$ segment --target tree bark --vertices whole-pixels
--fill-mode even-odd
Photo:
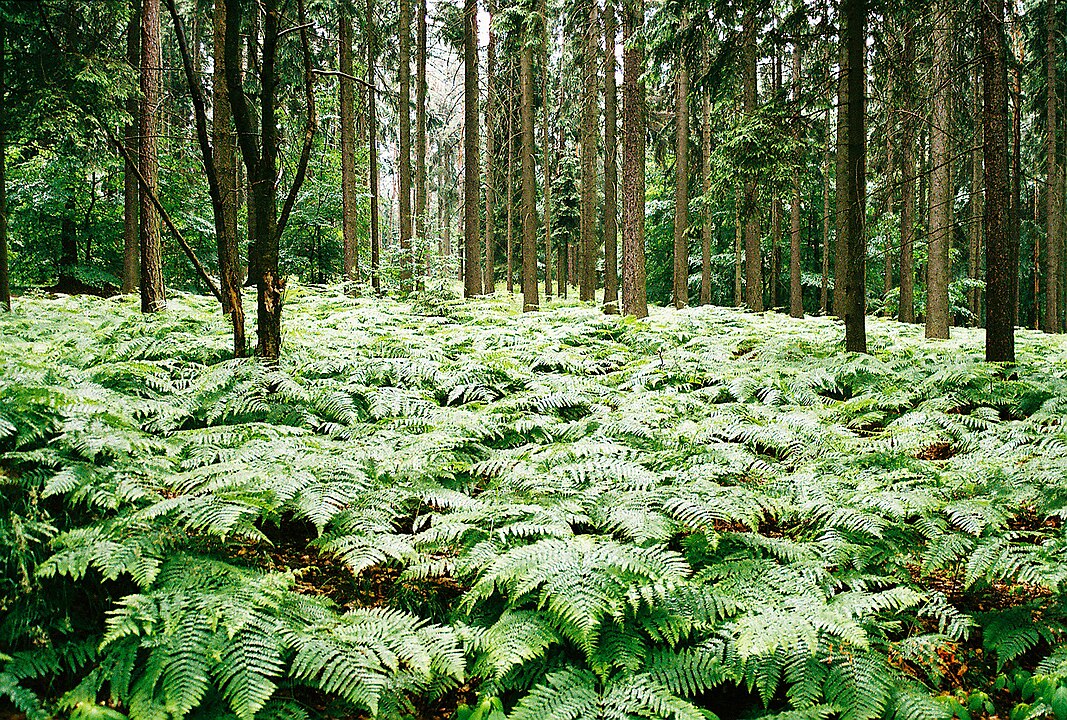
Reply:
[[[353,75],[353,37],[352,18],[347,3],[341,3],[339,13],[339,101],[341,155],[343,270],[345,280],[352,284],[353,291],[358,277],[357,198],[355,156],[356,137],[355,128],[355,97]]]
[[[801,196],[800,173],[796,172],[793,179],[793,194],[790,211],[790,316],[796,318],[800,318],[804,315],[801,270]],[[800,46],[794,43],[793,54],[793,100],[797,108],[798,118],[800,114],[800,103],[802,60]],[[800,136],[798,127],[797,136],[798,141]]]
[[[509,92],[509,100],[507,112],[507,164],[506,193],[507,201],[506,220],[507,290],[510,297],[514,292],[514,244],[513,239],[514,219],[513,215],[514,203],[514,170],[513,166],[514,150],[513,118],[514,108],[511,98],[514,92]]]
[[[1047,73],[1046,144],[1047,166],[1046,199],[1046,223],[1045,310],[1042,328],[1046,333],[1060,333],[1059,308],[1060,290],[1061,254],[1063,243],[1063,204],[1061,172],[1062,168],[1059,162],[1057,144],[1058,117],[1057,63],[1062,59],[1058,56],[1057,28],[1057,12],[1055,0],[1048,0],[1046,12],[1046,61]]]
[[[618,314],[618,228],[617,224],[618,210],[617,189],[618,185],[617,166],[617,138],[616,59],[615,52],[617,31],[614,0],[605,0],[604,17],[605,48],[604,53],[604,228],[605,267],[604,313]]]
[[[377,41],[375,11],[375,0],[366,0],[366,9],[367,105],[368,167],[369,215],[369,227],[371,258],[371,280],[373,292],[381,294],[380,276],[379,272],[381,241],[380,235],[378,147],[377,139],[378,131],[377,111],[376,68],[377,55],[376,46]]]
[[[464,287],[464,297],[474,297],[482,294],[482,274],[480,266],[479,207],[480,187],[478,81],[478,59],[477,0],[465,0],[464,5],[464,222],[464,256],[465,260]]]
[[[484,267],[483,290],[486,295],[495,293],[495,236],[496,170],[495,141],[498,101],[495,87],[496,61],[496,35],[492,27],[492,14],[490,20],[486,78],[487,92],[485,119],[485,190]],[[423,106],[423,142],[425,142],[425,110]],[[495,5],[490,4],[489,11],[495,13]],[[423,60],[423,75],[425,72],[425,60]]]
[[[623,250],[622,296],[624,313],[641,319],[648,316],[645,261],[645,160],[646,156],[645,87],[642,77],[645,71],[645,53],[643,32],[644,18],[644,0],[629,0],[630,6],[624,9],[623,36],[623,116],[622,120],[623,146],[622,210]]]
[[[744,304],[744,282],[743,271],[744,237],[744,226],[742,220],[742,207],[744,203],[744,190],[742,185],[738,184],[735,191],[734,216],[735,233],[734,244],[734,305],[741,308]]]
[[[413,256],[418,256],[427,251],[427,129],[427,41],[427,0],[417,0],[417,11],[416,84],[416,147],[415,178],[415,234],[420,246]],[[420,270],[419,288],[423,287],[424,274]],[[492,271],[491,265],[487,270],[487,275],[491,277]]]
[[[688,87],[689,83],[688,72],[683,55],[680,53],[676,61],[676,126],[675,149],[676,170],[675,177],[674,236],[673,257],[673,295],[675,308],[682,308],[688,305],[688,272],[689,266],[688,243],[688,146],[689,136]]]
[[[543,125],[542,130],[543,146],[543,173],[544,177],[543,200],[543,218],[545,246],[545,294],[546,302],[552,298],[552,253],[551,225],[552,185],[552,157],[550,139],[550,120],[551,116],[549,98],[550,59],[548,10],[546,0],[541,0],[540,9],[542,20],[542,58],[543,62],[542,93],[542,101]]]
[[[522,266],[523,312],[536,311],[539,307],[537,276],[536,195],[534,157],[534,127],[533,46],[526,39],[520,52],[521,124],[521,182]]]
[[[931,142],[930,231],[927,271],[926,338],[949,338],[950,315],[949,294],[951,233],[952,235],[954,189],[952,180],[951,101],[953,64],[952,59],[952,17],[951,0],[941,0],[935,7],[933,38],[933,84]]]
[[[139,247],[138,184],[133,162],[127,160],[124,164],[124,242],[122,284],[121,291],[126,294],[131,294],[138,290],[140,269]],[[131,12],[126,35],[126,53],[127,61],[131,68],[139,68],[140,31],[139,10],[136,3]],[[137,117],[139,117],[139,102],[136,93],[130,93],[126,100],[126,110],[132,120],[124,128],[124,139],[125,147],[134,153],[139,153]]]
[[[763,294],[762,261],[760,242],[760,231],[758,194],[759,188],[755,177],[750,177],[745,180],[743,209],[744,225],[745,302],[750,311],[759,312],[764,311]],[[757,112],[757,51],[756,44],[757,22],[755,5],[747,3],[744,10],[742,34],[743,58],[743,103],[745,115],[751,120]]]
[[[903,116],[901,126],[901,242],[899,264],[899,289],[898,320],[903,323],[914,323],[914,245],[916,234],[916,177],[914,99],[914,82],[908,77],[903,89]],[[903,27],[904,37],[903,65],[906,73],[912,73],[915,53],[914,23],[908,20]]]
[[[160,95],[162,59],[160,37],[160,0],[143,0],[140,20],[141,60],[140,83],[141,97],[139,111],[139,170],[151,192],[158,194],[158,142],[160,119]],[[139,200],[139,240],[141,273],[140,292],[142,313],[152,313],[164,310],[166,303],[162,272],[162,256],[159,213],[145,194],[141,192]]]
[[[598,107],[598,86],[596,74],[596,60],[599,56],[598,29],[596,14],[598,5],[594,2],[588,2],[588,24],[584,30],[583,75],[584,89],[582,103],[580,156],[581,169],[580,220],[580,246],[579,279],[580,301],[590,301],[595,299],[596,266],[595,261],[596,233],[596,172],[597,144],[596,123]]]
[[[6,118],[0,118],[0,310],[9,312],[12,310],[9,273],[8,242],[8,211],[6,191]],[[4,98],[6,91],[6,20],[0,16],[0,106],[4,105]]]
[[[866,172],[865,83],[866,20],[867,11],[866,0],[842,0],[848,58],[847,88],[848,104],[847,108],[846,183],[847,214],[845,244],[845,304],[844,313],[846,350],[850,352],[867,352],[865,324],[865,228]]]
[[[846,245],[848,208],[848,165],[847,158],[848,136],[848,79],[849,75],[847,41],[843,35],[840,40],[840,59],[839,66],[836,129],[835,182],[835,221],[834,274],[833,311],[835,316],[844,320],[846,301],[845,295],[846,279]]]
[[[821,280],[820,291],[820,314],[825,316],[829,309],[829,278],[831,237],[830,232],[830,170],[832,150],[830,136],[830,110],[828,106],[825,113],[824,130],[824,138],[825,144],[822,168],[823,183],[822,236]]]
[[[701,170],[703,198],[701,265],[701,280],[700,305],[707,305],[711,303],[711,248],[714,229],[710,199],[711,195],[711,156],[712,148],[711,125],[711,104],[710,97],[705,93],[702,98],[702,166]]]
[[[976,68],[973,83],[973,113],[974,131],[972,143],[970,197],[970,222],[968,264],[968,275],[971,280],[977,282],[981,275],[982,218],[983,209],[982,196],[982,167],[983,163],[982,140],[980,133],[981,97],[980,74]],[[972,315],[971,324],[977,328],[980,324],[981,296],[980,288],[974,287],[968,291],[969,309]]]
[[[1006,49],[1004,33],[1004,0],[983,0],[979,13],[982,52],[983,90],[984,185],[985,189],[984,217],[986,233],[986,268],[987,324],[985,354],[988,362],[1014,363],[1015,359],[1013,309],[1018,257],[1017,237],[1010,226],[1010,203],[1009,172]]]
[[[411,0],[399,0],[398,52],[399,74],[399,98],[398,102],[399,124],[398,196],[399,206],[400,288],[401,293],[410,292],[412,276],[411,242],[412,236],[412,205],[411,201],[412,179],[411,156],[411,75],[410,70]],[[474,172],[479,173],[476,150],[469,160],[474,162]],[[478,258],[477,243],[473,255],[468,250],[467,257]],[[479,291],[473,294],[480,294],[480,273],[475,273]],[[473,200],[477,209],[478,195],[475,191]],[[465,87],[470,71],[467,67],[465,74]],[[468,5],[474,4],[476,14],[476,0],[468,0]],[[475,106],[475,126],[477,122],[477,111]],[[473,82],[477,82],[476,68]],[[467,29],[465,25],[465,48]],[[466,7],[468,15],[472,11]],[[477,221],[474,225],[477,234]],[[474,32],[476,38],[476,24]]]

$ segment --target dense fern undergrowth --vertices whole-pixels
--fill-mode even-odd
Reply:
[[[535,720],[776,717],[790,720],[1067,717],[1067,537],[1067,350],[1055,340],[1023,331],[1012,374],[982,362],[978,331],[955,329],[953,341],[925,342],[921,328],[871,320],[872,356],[845,355],[836,323],[708,308],[656,312],[647,322],[604,316],[592,306],[565,305],[521,316],[503,301],[413,303],[347,298],[329,289],[294,288],[287,297],[285,354],[278,367],[227,358],[226,326],[207,299],[179,295],[161,316],[142,318],[134,300],[30,296],[0,323],[0,698],[29,718],[443,718]]]

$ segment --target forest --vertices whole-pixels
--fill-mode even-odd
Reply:
[[[0,720],[1067,720],[1067,140],[1064,0],[186,0],[0,0]]]

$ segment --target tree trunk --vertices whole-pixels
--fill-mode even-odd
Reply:
[[[898,318],[901,323],[915,323],[914,304],[914,245],[916,234],[916,178],[914,96],[914,83],[909,79],[903,90],[903,113],[901,132],[901,242],[899,264],[899,291]],[[915,49],[915,24],[909,20],[904,24],[904,50],[903,65],[907,74],[913,72]]]
[[[834,277],[833,312],[836,317],[844,319],[846,302],[845,293],[847,220],[849,211],[848,200],[848,173],[847,152],[849,71],[848,64],[847,40],[842,36],[840,40],[840,59],[839,66],[836,129],[835,184],[835,224],[836,232],[834,252]]]
[[[464,256],[465,260],[464,297],[470,297],[482,295],[482,273],[480,269],[479,206],[480,188],[478,82],[478,49],[477,0],[464,0],[464,217]]]
[[[793,180],[793,195],[790,210],[790,315],[795,318],[800,318],[804,316],[801,270],[801,189],[799,173],[795,173]],[[794,43],[793,56],[793,99],[797,109],[798,117],[800,112],[800,102],[802,60],[800,46]],[[799,140],[799,128],[796,136]]]
[[[711,104],[710,97],[705,93],[702,98],[702,166],[701,170],[702,178],[703,205],[702,228],[700,305],[707,305],[711,303],[711,248],[714,229],[710,199],[711,195],[711,156],[712,148],[711,125]]]
[[[398,51],[399,75],[399,94],[398,105],[399,123],[398,196],[400,264],[400,292],[406,293],[411,291],[412,265],[411,251],[412,223],[411,191],[412,187],[411,149],[411,119],[410,115],[411,95],[410,50],[411,0],[399,0]],[[476,151],[470,159],[474,164],[474,172],[478,174],[477,155]],[[480,294],[480,276],[476,272],[478,288],[476,294]],[[477,208],[478,193],[474,192],[473,202]],[[467,257],[478,257],[477,248],[473,255],[468,251]],[[468,67],[465,74],[465,87],[467,82],[466,75],[471,71]],[[475,107],[475,123],[477,123],[477,111]],[[467,29],[465,25],[465,46]],[[474,225],[477,234],[477,221]],[[467,7],[468,15],[472,11]]]
[[[605,0],[604,19],[605,46],[604,51],[604,248],[605,253],[604,302],[604,313],[618,314],[618,210],[617,137],[616,58],[616,37],[617,27],[614,0]]]
[[[832,153],[830,135],[830,111],[828,106],[826,110],[824,125],[824,136],[825,144],[822,171],[823,180],[822,213],[822,244],[820,302],[820,314],[825,316],[829,308],[829,264],[831,239],[830,232],[830,166]]]
[[[552,183],[551,173],[552,163],[550,139],[550,122],[549,87],[550,67],[549,28],[547,4],[546,0],[541,0],[540,7],[543,22],[542,35],[542,57],[543,61],[542,82],[542,101],[543,123],[542,131],[543,143],[543,173],[544,177],[543,198],[543,218],[545,245],[545,294],[546,302],[552,298],[552,256],[551,223]]]
[[[12,308],[10,289],[8,247],[8,212],[6,192],[6,135],[5,118],[0,118],[0,310],[11,312]],[[2,104],[6,90],[6,20],[0,16],[0,104]]]
[[[484,266],[483,290],[486,295],[495,294],[495,242],[494,235],[496,220],[495,212],[496,192],[496,169],[495,142],[498,101],[495,88],[496,60],[496,33],[492,28],[492,13],[489,23],[489,40],[487,54],[487,70],[486,74],[487,94],[485,117],[485,191]],[[425,144],[425,98],[423,95],[423,115],[422,140]],[[495,13],[496,5],[489,5],[490,12]],[[425,59],[421,71],[425,74]],[[425,33],[425,23],[423,23],[421,32]],[[419,41],[424,42],[425,38]]]
[[[521,181],[522,269],[523,311],[537,311],[539,305],[537,278],[537,252],[536,195],[534,157],[534,127],[533,49],[531,43],[525,42],[520,52],[521,122]]]
[[[357,197],[355,158],[356,135],[355,130],[355,105],[353,74],[353,37],[352,18],[347,3],[341,3],[339,11],[339,102],[341,156],[343,271],[345,280],[354,286],[358,279]]]
[[[736,186],[734,210],[735,239],[734,246],[734,303],[735,307],[742,307],[744,302],[743,254],[744,250],[744,228],[742,220],[742,207],[744,203],[744,190],[741,184]]]
[[[133,158],[124,161],[124,242],[122,284],[121,291],[126,294],[130,294],[138,290],[140,269],[139,246],[139,220],[138,216],[139,190]],[[126,100],[126,110],[132,120],[124,128],[124,146],[133,154],[139,153],[138,133],[139,102],[136,93],[130,93]],[[135,6],[131,12],[126,35],[126,49],[127,61],[132,68],[139,67],[140,30],[139,15],[139,8]]]
[[[972,143],[970,198],[970,223],[968,265],[968,275],[971,280],[977,282],[981,275],[982,215],[983,211],[982,194],[982,168],[983,162],[982,141],[980,133],[981,97],[980,74],[976,68],[973,83],[973,109],[972,113],[974,128]],[[971,324],[976,327],[980,326],[981,294],[980,288],[974,287],[968,291],[969,309],[972,315]]]
[[[644,0],[630,0],[630,6],[624,8],[623,37],[623,116],[622,121],[623,143],[622,213],[623,247],[622,298],[624,313],[641,319],[648,316],[645,262],[645,158],[646,154],[645,99],[645,86],[642,78],[645,71],[644,24]]]
[[[950,310],[948,287],[950,278],[950,250],[953,219],[954,188],[952,179],[951,102],[953,64],[952,55],[952,12],[950,1],[941,0],[935,9],[933,37],[933,86],[931,140],[930,229],[927,271],[926,338],[949,338]]]
[[[507,113],[507,172],[506,185],[507,207],[506,249],[507,259],[507,290],[510,297],[514,292],[514,245],[513,238],[514,220],[513,216],[514,196],[514,172],[513,168],[514,148],[513,120],[514,108],[510,98],[513,93],[509,93],[509,103]]]
[[[689,272],[688,237],[688,145],[689,138],[688,85],[688,72],[683,55],[679,54],[676,60],[676,127],[675,150],[676,167],[675,180],[673,291],[675,308],[684,308],[688,303],[688,276]]]
[[[745,180],[743,209],[744,225],[745,302],[750,311],[762,312],[764,308],[763,295],[762,260],[760,241],[760,231],[758,199],[759,186],[755,177],[750,177]],[[743,105],[746,116],[751,120],[757,111],[757,54],[756,41],[757,25],[756,8],[749,2],[745,7],[743,21],[743,59],[742,63],[743,81]]]
[[[1046,12],[1047,16],[1046,29],[1047,33],[1046,50],[1047,82],[1046,153],[1047,159],[1046,206],[1047,233],[1046,238],[1045,294],[1046,303],[1042,329],[1048,333],[1056,333],[1060,331],[1059,315],[1061,250],[1063,245],[1063,204],[1061,172],[1057,148],[1058,110],[1057,64],[1061,59],[1058,54],[1057,31],[1057,12],[1055,0],[1048,0]]]
[[[842,5],[847,42],[848,63],[847,84],[847,106],[846,187],[847,215],[845,243],[845,304],[844,313],[846,350],[850,352],[867,352],[865,324],[865,218],[866,184],[865,74],[866,24],[866,0],[843,0]]]
[[[223,312],[230,317],[233,330],[233,345],[235,357],[244,357],[246,347],[244,310],[241,295],[242,284],[238,238],[237,167],[225,70],[225,56],[226,16],[225,7],[220,2],[215,4],[213,17],[214,67],[212,82],[212,123],[214,164],[221,223],[216,229],[216,241]]]
[[[417,257],[427,249],[427,242],[427,91],[427,0],[418,0],[417,9],[416,86],[416,144],[415,183],[415,235],[419,243],[418,251],[413,254]],[[422,288],[425,274],[420,271],[418,285]],[[491,265],[487,270],[487,275],[492,276]]]
[[[379,273],[381,242],[380,236],[378,146],[377,142],[378,126],[377,118],[376,61],[376,25],[374,0],[366,0],[366,7],[367,107],[368,165],[369,217],[369,226],[371,257],[371,280],[373,291],[377,294],[381,293],[380,277]]]
[[[580,161],[581,165],[580,250],[579,273],[580,301],[590,301],[595,299],[596,193],[596,171],[597,143],[596,124],[598,105],[598,86],[595,59],[599,57],[599,49],[596,14],[597,4],[590,1],[588,9],[588,24],[584,30],[583,75],[584,89],[582,103]]]
[[[160,95],[162,59],[160,37],[160,0],[142,0],[140,27],[141,51],[139,127],[140,142],[139,153],[139,170],[150,191],[158,195],[158,140],[160,120]],[[141,275],[140,288],[142,313],[154,313],[165,309],[166,303],[162,272],[162,257],[159,214],[145,192],[139,196],[139,238]]]

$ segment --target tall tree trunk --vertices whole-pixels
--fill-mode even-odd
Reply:
[[[700,304],[707,305],[711,303],[711,248],[714,229],[714,223],[710,201],[712,185],[711,180],[711,156],[712,148],[711,125],[711,103],[709,95],[704,93],[702,99],[702,166],[701,170],[703,199],[701,263],[701,281]]]
[[[680,53],[676,60],[676,123],[675,156],[676,160],[675,189],[673,267],[673,292],[675,308],[684,308],[688,303],[688,277],[689,271],[688,236],[688,163],[689,115],[688,106],[689,78],[684,56]]]
[[[411,0],[399,0],[398,52],[399,74],[399,97],[398,102],[399,124],[398,196],[399,204],[400,292],[405,293],[411,291],[412,265],[411,251],[412,223],[411,190],[412,186],[411,149],[411,75],[410,70]],[[478,174],[477,151],[468,160],[474,163],[474,172]],[[477,243],[473,255],[468,250],[467,257],[478,258]],[[480,294],[480,273],[474,273],[477,278],[478,290],[475,294]],[[473,199],[476,209],[479,195],[475,191]],[[465,87],[467,83],[466,75],[471,71],[467,68],[465,74]],[[465,11],[476,13],[476,6],[473,11],[468,7]],[[473,82],[477,83],[476,66]],[[477,122],[477,110],[475,105],[475,125]],[[468,0],[468,4],[476,4],[474,0]],[[473,225],[477,234],[477,221]],[[467,29],[465,24],[465,47]],[[476,38],[476,24],[474,31]]]
[[[648,316],[645,262],[645,159],[646,155],[645,86],[642,78],[645,71],[644,24],[644,0],[629,0],[629,6],[624,8],[623,37],[623,116],[622,120],[623,148],[622,208],[623,252],[622,295],[624,313],[641,319]]]
[[[1014,341],[1013,297],[1018,259],[1017,239],[1010,226],[1010,205],[1007,96],[1006,45],[1004,34],[1004,0],[984,0],[979,15],[981,38],[983,78],[983,128],[986,250],[986,292],[987,304],[986,361],[1014,363],[1015,359]]]
[[[1058,107],[1057,64],[1061,59],[1058,54],[1057,19],[1058,14],[1055,0],[1048,0],[1046,9],[1047,21],[1046,59],[1047,75],[1046,89],[1047,97],[1046,138],[1047,171],[1046,194],[1046,226],[1045,311],[1042,329],[1048,333],[1060,332],[1059,314],[1061,258],[1063,242],[1063,202],[1061,172],[1057,149]]]
[[[492,27],[492,15],[496,10],[495,4],[491,4],[489,8],[490,13],[486,79],[487,93],[485,116],[485,221],[484,236],[485,262],[483,284],[483,290],[486,295],[495,293],[495,234],[496,216],[495,212],[496,194],[496,160],[495,142],[498,102],[496,90],[496,34]],[[423,132],[425,132],[425,111],[423,107]]]
[[[514,221],[513,215],[514,203],[514,171],[513,167],[514,149],[514,141],[513,124],[514,106],[511,100],[514,93],[510,91],[514,88],[509,88],[509,99],[507,114],[507,167],[506,190],[507,201],[506,220],[507,287],[509,298],[514,292],[514,243],[513,239]]]
[[[791,226],[790,243],[790,315],[795,318],[800,318],[804,316],[801,270],[801,195],[800,174],[795,172],[793,182],[793,196],[790,209]],[[793,99],[799,116],[801,104],[801,81],[802,61],[801,50],[798,44],[794,44],[793,55]],[[797,138],[801,136],[798,127]]]
[[[900,323],[915,323],[914,304],[914,245],[916,234],[916,177],[914,99],[914,83],[909,77],[903,87],[903,115],[901,123],[901,242],[899,264],[899,293],[898,316]],[[914,34],[916,29],[910,18],[903,27],[904,37],[903,65],[905,74],[913,72],[915,45]]]
[[[617,130],[616,67],[616,35],[617,29],[614,0],[605,0],[604,17],[605,46],[604,51],[604,227],[605,268],[604,313],[618,314],[618,228],[617,223],[618,211],[617,188],[618,184],[617,169]]]
[[[1021,216],[1021,182],[1022,178],[1021,159],[1022,68],[1024,61],[1025,50],[1015,4],[1011,3],[1008,8],[1008,16],[1004,31],[1011,27],[1012,41],[1010,46],[1005,43],[1006,52],[1011,54],[1011,76],[1009,94],[1011,110],[1010,196],[1008,221],[1009,233],[1009,244],[1012,250],[1011,271],[1013,279],[1010,285],[1012,293],[1012,326],[1019,325],[1019,270],[1018,266]],[[1067,303],[1067,299],[1064,295],[1067,285],[1062,274],[1065,265],[1062,261],[1063,253],[1061,248],[1060,255],[1061,259],[1060,296],[1060,307]],[[1061,167],[1060,178],[1062,182],[1064,176]],[[1005,65],[1009,64],[1005,56]]]
[[[150,191],[158,195],[158,141],[160,120],[161,84],[160,0],[143,0],[140,19],[141,59],[140,82],[141,98],[139,112],[139,171]],[[140,288],[142,313],[154,313],[165,309],[166,303],[162,272],[162,258],[159,213],[145,192],[139,196],[139,236],[141,277]]]
[[[951,0],[940,0],[935,9],[933,63],[933,97],[931,139],[930,233],[927,270],[926,338],[949,338],[950,310],[948,287],[950,278],[950,250],[953,220],[954,189],[952,180],[951,101],[953,64],[952,55],[952,40],[953,24]]]
[[[353,76],[353,38],[352,17],[347,3],[341,3],[339,11],[339,93],[340,138],[341,146],[343,269],[345,280],[354,285],[358,280],[357,195],[355,157],[356,134],[355,129],[355,97]]]
[[[845,293],[847,220],[848,216],[848,175],[847,152],[849,71],[848,64],[847,40],[843,35],[843,26],[840,41],[840,59],[839,66],[836,129],[835,184],[835,226],[836,232],[834,252],[834,277],[833,312],[836,317],[844,319],[846,302]]]
[[[980,74],[977,68],[974,74],[972,115],[974,127],[972,143],[970,198],[970,216],[968,263],[968,275],[971,280],[976,282],[980,279],[981,267],[982,219],[983,208],[982,197],[982,175],[983,155],[980,131],[981,105],[981,95]],[[976,327],[980,326],[981,294],[980,288],[974,287],[968,291],[969,309],[972,315],[971,324]]]
[[[744,202],[744,191],[742,185],[738,184],[735,191],[734,214],[735,237],[734,242],[734,291],[733,298],[735,307],[742,307],[744,302],[743,254],[744,250],[744,226],[742,220],[742,209]]]
[[[865,219],[866,193],[865,56],[867,37],[866,30],[867,0],[842,0],[848,58],[847,89],[848,103],[847,118],[846,181],[847,215],[845,245],[845,304],[844,313],[846,350],[850,352],[866,352],[865,309]]]
[[[0,118],[0,310],[11,312],[12,308],[10,289],[8,247],[8,211],[6,191],[6,130],[5,126],[6,118]],[[4,98],[6,91],[6,20],[0,16],[0,106],[4,105]]]
[[[776,310],[779,306],[779,284],[781,272],[782,201],[777,187],[771,186],[771,240],[769,289],[770,301],[770,308]],[[772,82],[771,97],[777,101],[781,88],[781,68],[780,55],[775,48],[770,69]]]
[[[534,156],[534,127],[533,48],[529,42],[525,42],[520,52],[521,124],[521,179],[522,269],[523,311],[536,311],[539,306],[537,279],[537,251],[536,196]]]
[[[580,301],[590,301],[595,299],[596,266],[595,261],[596,233],[596,175],[597,142],[596,123],[598,106],[598,86],[595,60],[599,57],[597,6],[596,2],[588,2],[588,23],[584,30],[583,73],[584,90],[582,104],[580,160],[581,165],[580,226],[580,256],[579,269]]]
[[[139,246],[139,221],[138,216],[139,192],[134,159],[131,155],[130,159],[124,161],[124,242],[122,284],[121,291],[126,294],[130,294],[138,290],[140,269]],[[126,51],[127,61],[132,69],[139,67],[140,30],[139,9],[136,2],[129,19],[126,36]],[[130,93],[126,100],[126,110],[132,120],[124,128],[124,142],[126,149],[135,154],[139,153],[138,133],[139,102],[136,93]]]
[[[427,96],[428,89],[427,78],[427,0],[417,0],[417,11],[416,84],[416,144],[415,183],[415,234],[420,244],[419,252],[413,253],[417,256],[422,252],[426,252],[427,228]],[[418,284],[421,289],[423,285],[424,273],[420,272]],[[492,268],[488,267],[486,275],[492,276]]]
[[[744,222],[745,303],[749,310],[762,313],[764,307],[758,195],[759,188],[755,176],[745,180],[743,211]],[[742,37],[743,106],[744,112],[749,119],[753,118],[757,111],[757,54],[756,39],[757,27],[756,8],[751,2],[744,6]]]
[[[542,20],[542,46],[541,50],[543,63],[542,80],[542,102],[543,124],[542,128],[543,146],[543,173],[544,177],[543,198],[543,224],[545,243],[545,294],[546,302],[552,298],[552,251],[551,228],[552,184],[552,156],[550,139],[550,120],[551,116],[549,98],[550,61],[548,9],[546,0],[541,0],[540,9]]]
[[[820,314],[825,316],[829,309],[829,289],[830,249],[831,245],[830,224],[831,211],[830,206],[830,169],[832,152],[831,147],[830,118],[831,118],[829,106],[826,111],[824,123],[824,140],[825,144],[822,168],[823,189],[822,204],[822,245],[820,299]]]
[[[376,76],[376,65],[377,57],[376,44],[377,40],[375,10],[375,0],[366,0],[366,14],[367,117],[368,156],[369,226],[371,257],[371,280],[373,291],[380,295],[381,289],[379,270],[381,245],[379,211],[379,190],[377,101]]]
[[[479,204],[480,182],[479,149],[478,68],[478,49],[477,0],[464,0],[464,218],[464,256],[465,260],[464,289],[465,298],[482,295],[482,274],[480,270]]]
[[[233,345],[235,357],[244,357],[246,347],[244,310],[241,295],[242,284],[238,238],[237,166],[225,70],[226,11],[222,2],[216,2],[213,13],[214,66],[212,82],[212,122],[214,165],[222,222],[216,229],[216,239],[223,312],[230,317],[233,330]]]

